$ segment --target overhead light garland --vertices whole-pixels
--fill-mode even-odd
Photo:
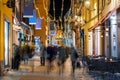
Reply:
[[[53,17],[54,15],[53,19],[54,23],[56,20],[57,24],[57,27],[58,29],[59,21],[61,22],[61,27],[59,28],[62,28],[62,20],[63,12],[64,4],[64,0],[62,0],[62,2],[61,13],[59,17],[59,18],[58,22],[55,17],[55,0],[53,0],[53,12],[54,10],[53,14],[54,13]]]
[[[53,0],[53,5],[54,17],[54,22],[56,20],[55,17],[55,0]]]
[[[34,1],[34,6],[38,13],[38,15],[40,18],[45,20],[46,21],[48,20],[43,16],[40,15],[40,13],[39,9],[36,4],[35,0]],[[44,0],[43,1],[43,6],[47,17],[48,15],[48,8],[45,7],[46,4],[47,6],[47,0],[45,4]]]
[[[45,2],[44,1],[44,0],[43,1],[43,6],[46,13],[46,16],[48,16],[48,7],[45,7],[45,5],[48,5],[48,0]]]
[[[61,23],[61,30],[63,28],[62,25],[63,20],[62,22],[63,11],[64,5],[64,0],[62,0],[62,4],[61,11],[61,15],[60,19]]]

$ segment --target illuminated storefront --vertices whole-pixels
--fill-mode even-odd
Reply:
[[[34,37],[35,41],[35,51],[36,53],[40,52],[40,37],[38,36],[36,36]]]
[[[111,38],[111,57],[118,57],[118,44],[117,46],[118,41],[118,37],[116,37],[120,34],[118,34],[118,30],[116,29],[118,29],[117,16],[117,12],[115,11],[110,17],[110,26],[111,26],[110,30],[111,34],[110,32],[111,36],[110,34]]]
[[[94,38],[95,36],[95,40],[94,43],[95,41],[94,47],[95,45],[94,49],[96,57],[97,56],[101,55],[100,48],[100,26],[96,28],[95,29],[95,33]]]
[[[9,7],[3,4],[5,3],[9,0],[3,0],[1,1],[0,2],[0,66],[3,66],[3,69],[8,68],[9,68],[11,64],[12,52],[12,9],[11,8],[7,8]],[[1,73],[4,73],[2,72],[0,72],[0,77],[1,75]]]
[[[85,55],[84,50],[84,30],[80,30],[80,51],[82,55]]]
[[[91,30],[89,33],[89,37],[88,35],[89,39],[88,37],[89,41],[89,44],[88,55],[93,55],[93,34]]]
[[[5,66],[9,66],[9,31],[10,33],[9,28],[10,26],[8,21],[6,19],[4,22],[4,64]]]

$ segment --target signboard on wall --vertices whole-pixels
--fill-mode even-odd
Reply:
[[[50,35],[55,35],[55,33],[54,22],[53,23],[51,20],[49,29],[50,31]]]
[[[54,26],[54,22],[51,21],[50,24],[50,31],[53,30],[51,31],[55,30]]]
[[[41,29],[41,19],[39,18],[37,18],[36,23],[36,29]]]

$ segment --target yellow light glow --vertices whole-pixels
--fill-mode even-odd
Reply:
[[[104,29],[107,31],[109,31],[109,28]]]
[[[74,18],[75,18],[75,21],[78,17],[76,14]]]
[[[101,38],[103,38],[103,35],[101,35]]]
[[[90,7],[90,0],[86,0],[85,3],[85,7],[88,8]]]

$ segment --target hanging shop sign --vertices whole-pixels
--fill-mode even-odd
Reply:
[[[39,18],[37,18],[36,23],[36,29],[41,29],[41,19]]]
[[[51,21],[50,24],[50,31],[54,31],[55,30],[54,26],[54,22]]]
[[[23,13],[23,17],[26,18],[33,17],[33,7],[34,9],[33,4],[33,0],[24,0],[24,4]]]
[[[55,35],[55,31],[50,31],[50,35],[53,36]]]
[[[50,35],[55,35],[55,31],[54,22],[52,21],[51,20],[49,29],[50,31]]]
[[[33,10],[33,17],[30,17],[29,20],[29,24],[32,25],[36,24],[36,10]]]

